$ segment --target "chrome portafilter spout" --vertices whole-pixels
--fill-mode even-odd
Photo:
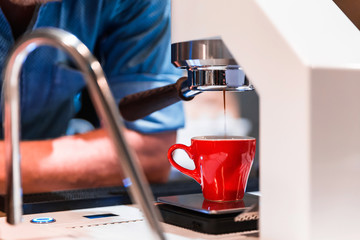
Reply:
[[[208,40],[203,40],[175,43],[171,45],[172,63],[177,67],[187,71],[187,77],[181,78],[174,84],[137,93],[124,97],[120,102],[119,109],[124,119],[132,121],[142,118],[156,111],[182,100],[188,101],[194,98],[198,94],[208,91],[233,91],[240,92],[252,90],[254,89],[241,68],[236,62],[221,39],[212,39]]]
[[[122,120],[100,64],[92,55],[88,48],[78,39],[73,35],[63,30],[51,28],[42,28],[29,33],[21,38],[9,56],[4,75],[5,113],[4,123],[6,160],[7,164],[7,188],[6,203],[7,221],[11,224],[16,224],[20,222],[22,217],[22,195],[20,161],[20,114],[19,93],[20,73],[23,65],[30,53],[40,46],[51,46],[65,51],[74,61],[76,65],[82,72],[92,100],[96,110],[104,125],[113,144],[116,153],[126,176],[130,178],[131,184],[129,193],[133,200],[139,204],[149,224],[155,239],[165,239],[159,224],[158,220],[160,216],[154,207],[150,189],[143,173],[140,169],[131,150],[128,146],[122,133]]]
[[[207,40],[200,40],[176,43],[172,44],[171,49],[172,62],[176,67],[187,70],[188,77],[190,85],[188,91],[242,91],[253,90],[252,86],[246,77],[241,67],[237,63],[221,39],[211,39]],[[186,94],[184,90],[183,94]]]

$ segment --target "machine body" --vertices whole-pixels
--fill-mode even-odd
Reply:
[[[357,171],[360,167],[360,108],[355,104],[360,103],[360,34],[358,30],[336,5],[331,0],[296,0],[292,1],[280,0],[273,1],[265,0],[231,0],[224,2],[216,0],[172,0],[172,40],[173,46],[189,45],[189,42],[221,39],[233,57],[237,65],[241,67],[259,94],[260,102],[260,192],[260,238],[270,240],[295,239],[303,240],[318,239],[359,239],[358,216],[360,209],[360,176]],[[195,61],[198,68],[207,67],[212,63]]]

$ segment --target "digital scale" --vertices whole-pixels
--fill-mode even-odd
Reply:
[[[242,201],[220,202],[204,200],[202,193],[198,193],[194,194],[190,194],[173,196],[161,197],[158,198],[158,207],[161,213],[164,222],[170,224],[185,228],[199,232],[211,234],[218,234],[258,230],[258,220],[259,218],[257,210],[248,212],[248,211],[258,205],[259,197],[255,195],[246,193]],[[242,218],[240,213],[246,213]]]

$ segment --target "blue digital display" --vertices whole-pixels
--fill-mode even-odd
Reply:
[[[118,215],[110,213],[106,213],[108,214],[101,214],[91,215],[83,216],[90,219],[95,219],[102,218],[111,217],[118,216]]]

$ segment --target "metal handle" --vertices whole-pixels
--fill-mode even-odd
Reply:
[[[124,119],[130,121],[134,121],[143,118],[152,113],[158,110],[162,109],[175,103],[182,100],[186,100],[187,101],[193,99],[193,97],[184,97],[182,93],[182,84],[188,79],[185,77],[181,77],[176,83],[162,87],[156,88],[141,92],[126,96],[120,101],[119,105],[119,109],[121,114]]]

